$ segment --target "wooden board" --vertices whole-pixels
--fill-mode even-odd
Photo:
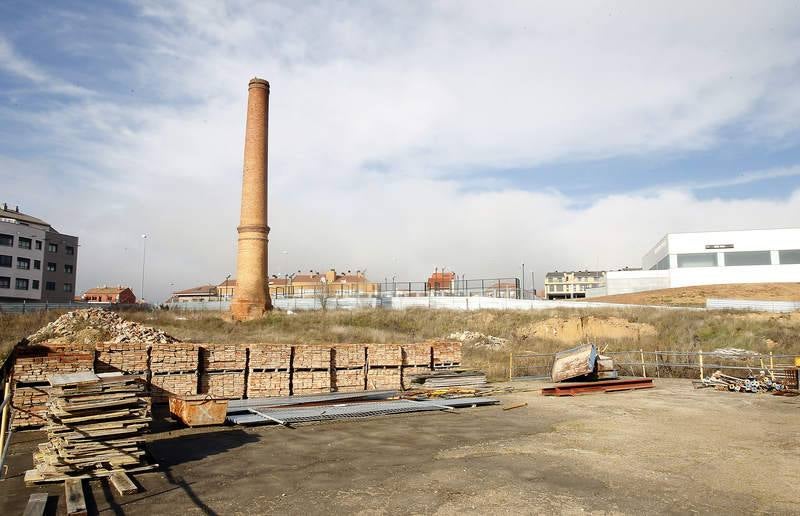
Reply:
[[[87,515],[86,503],[84,498],[83,483],[81,479],[69,479],[64,481],[65,489],[65,496],[68,516],[83,516]]]
[[[27,505],[23,513],[23,516],[42,516],[44,513],[48,498],[48,493],[35,493],[30,495]]]
[[[98,376],[91,372],[80,372],[76,373],[56,374],[48,376],[48,380],[51,386],[78,385],[88,383],[94,383],[99,380]]]
[[[43,483],[58,482],[64,482],[68,480],[81,479],[104,478],[109,476],[114,470],[95,470],[79,475],[43,475],[38,469],[30,469],[25,472],[24,479],[26,485],[31,485]],[[149,471],[159,468],[157,463],[148,465],[125,469],[126,473],[133,473]]]
[[[128,495],[138,492],[138,488],[132,481],[124,471],[113,471],[109,477],[110,482],[121,495]]]

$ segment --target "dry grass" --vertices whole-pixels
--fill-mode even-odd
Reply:
[[[800,283],[760,283],[758,284],[731,284],[696,286],[655,290],[626,294],[622,294],[592,298],[584,301],[652,305],[696,307],[704,307],[708,298],[781,301],[800,301]]]
[[[471,346],[465,347],[465,365],[484,368],[491,377],[498,378],[506,374],[509,351],[552,352],[566,347],[565,343],[543,338],[532,338],[523,328],[552,317],[618,317],[629,321],[650,324],[655,328],[655,335],[634,339],[606,339],[601,336],[594,340],[613,351],[626,349],[708,351],[723,347],[735,347],[761,352],[800,354],[800,313],[788,315],[645,309],[603,309],[528,311],[459,311],[414,309],[403,311],[368,309],[352,311],[299,312],[294,314],[274,312],[259,320],[242,323],[232,321],[218,313],[144,312],[122,313],[124,317],[160,328],[182,340],[193,342],[269,342],[282,343],[395,342],[399,343],[446,337],[454,332],[468,330],[508,339],[509,347],[496,351]],[[15,343],[61,314],[50,312],[45,314],[7,315],[0,314],[0,335],[5,350]]]

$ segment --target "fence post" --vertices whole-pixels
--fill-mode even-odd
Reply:
[[[509,380],[510,382],[513,378],[513,352],[509,352]]]
[[[770,350],[769,354],[770,370],[774,370],[773,352],[771,351]]]
[[[640,349],[640,353],[642,368],[642,376],[646,378],[647,377],[645,363],[643,351],[643,349]]]
[[[699,356],[700,374],[700,378],[701,380],[705,377],[704,372],[703,357],[703,353],[702,348],[699,352]]]
[[[9,408],[11,404],[10,395],[10,382],[8,379],[5,383],[3,400],[6,401],[2,411],[2,416],[0,416],[2,420],[0,424],[0,453],[4,448],[5,440],[8,427],[8,420]]]

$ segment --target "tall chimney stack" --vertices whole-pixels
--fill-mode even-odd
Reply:
[[[249,89],[246,126],[240,223],[238,227],[237,285],[231,305],[232,316],[238,320],[247,320],[259,317],[272,308],[268,287],[267,249],[269,228],[267,224],[267,167],[268,145],[268,106],[270,87],[266,80],[254,78],[249,83]]]

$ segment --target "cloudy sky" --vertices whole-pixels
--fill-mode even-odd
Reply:
[[[128,284],[140,291],[143,232],[148,234],[145,298],[162,301],[171,290],[234,277],[247,83],[255,75],[270,80],[269,205],[271,273],[312,269],[365,269],[372,279],[422,280],[437,265],[470,277],[520,276],[520,263],[536,271],[538,285],[546,270],[638,266],[642,255],[666,232],[800,226],[800,1],[677,1],[476,2],[201,2],[33,2],[6,0],[0,3],[0,200],[45,219],[61,231],[80,236],[78,290],[101,284]]]

